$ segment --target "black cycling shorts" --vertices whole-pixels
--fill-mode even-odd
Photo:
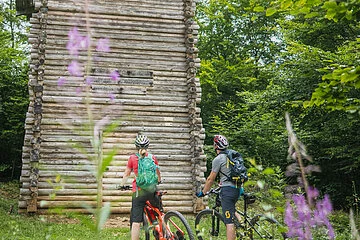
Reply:
[[[134,222],[143,222],[143,211],[146,201],[148,201],[149,200],[152,205],[156,207],[159,207],[159,200],[157,196],[156,196],[154,192],[147,192],[139,190],[138,193],[138,197],[136,192],[133,193],[132,198],[132,206],[131,210],[130,219],[131,223]]]
[[[229,224],[233,223],[234,216],[236,209],[235,210],[235,205],[239,197],[240,191],[240,189],[238,188],[233,187],[229,186],[224,186],[226,187],[221,187],[220,194],[221,202],[221,206],[223,211],[224,219],[225,224]]]

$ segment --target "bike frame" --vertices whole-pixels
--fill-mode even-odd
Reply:
[[[261,234],[259,233],[251,222],[251,217],[247,215],[247,209],[249,204],[247,201],[247,197],[248,199],[249,195],[245,193],[243,196],[244,207],[242,212],[236,209],[237,213],[244,218],[243,223],[243,225],[240,225],[240,223],[236,217],[236,215],[234,221],[238,221],[238,222],[240,226],[236,226],[236,229],[240,228],[239,227],[244,229],[247,234],[251,234],[252,235],[254,231],[259,235]],[[217,189],[212,189],[209,194],[214,194],[216,195],[215,202],[214,207],[213,205],[212,210],[217,212],[220,213],[221,203],[220,195],[219,192],[220,188],[215,188]],[[212,235],[217,236],[218,232],[220,228],[220,219],[216,218],[215,214],[212,217]]]
[[[171,231],[170,231],[168,226],[164,223],[164,219],[165,213],[162,211],[157,207],[153,206],[150,202],[151,201],[147,201],[145,205],[144,210],[145,216],[149,224],[149,229],[152,229],[156,231],[160,240],[170,240],[175,239],[176,235],[175,237]],[[184,235],[184,232],[170,219],[169,218],[170,223],[182,234]],[[156,192],[156,193],[159,197],[160,204],[162,204],[162,201],[161,196],[167,192]],[[158,224],[154,225],[153,222],[154,219],[156,219]]]
[[[237,213],[242,217],[244,218],[243,225],[240,226],[236,226],[236,229],[240,228],[239,227],[243,228],[247,231],[249,231],[249,225],[252,229],[252,225],[250,221],[250,217],[247,214],[247,210],[248,204],[246,200],[247,195],[244,195],[243,198],[244,205],[244,209],[243,212],[240,211],[236,209],[236,213]],[[221,204],[220,193],[219,195],[220,188],[215,188],[217,189],[212,189],[210,193],[208,194],[214,194],[216,195],[215,199],[215,203],[213,207],[212,206],[212,210],[217,212],[220,213]],[[220,224],[221,220],[215,217],[217,216],[213,215],[212,218],[212,235],[217,236],[220,228]],[[240,223],[236,217],[236,215],[234,221],[238,221],[239,225],[240,225]]]

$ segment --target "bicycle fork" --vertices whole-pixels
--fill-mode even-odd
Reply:
[[[212,223],[211,234],[213,236],[218,236],[219,232],[220,224],[220,219],[217,217],[216,216],[214,210],[213,213],[211,217],[212,218],[211,225]]]

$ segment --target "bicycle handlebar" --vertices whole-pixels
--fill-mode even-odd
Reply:
[[[132,190],[132,186],[130,185],[117,185],[116,189],[121,190]],[[159,181],[158,184],[158,185],[162,183],[163,183],[163,181]]]
[[[124,186],[117,186],[117,189],[120,190],[131,190],[132,188],[132,186],[122,185]]]
[[[118,185],[116,189],[124,191],[127,190],[132,190],[133,188],[132,186],[126,185],[120,186]],[[168,191],[161,190],[157,190],[156,193],[156,195],[161,196],[166,194],[167,192]]]
[[[213,189],[215,188],[211,188],[207,193],[204,194],[207,195],[216,194],[216,195],[220,193],[220,191],[221,187],[216,187],[218,188]]]

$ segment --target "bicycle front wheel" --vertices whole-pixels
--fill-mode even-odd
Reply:
[[[223,216],[218,212],[210,209],[205,209],[198,213],[195,220],[195,227],[197,239],[202,240],[226,240],[226,226],[224,222]]]
[[[262,215],[257,215],[250,220],[250,224],[252,227],[251,235],[251,239],[286,239],[285,233],[281,231],[281,226],[278,221],[274,219],[261,214]]]
[[[140,240],[144,239],[146,240],[150,240],[150,226],[145,214],[143,214],[143,226],[141,230],[140,231]]]
[[[190,226],[185,218],[180,212],[176,211],[169,211],[165,214],[164,219],[164,221],[166,226],[166,230],[165,236],[166,234],[167,239],[182,240],[195,240],[195,238]]]

